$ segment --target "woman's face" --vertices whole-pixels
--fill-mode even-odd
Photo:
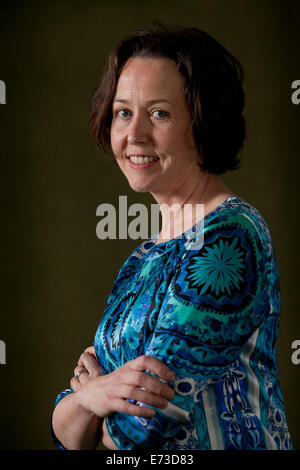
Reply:
[[[140,192],[149,192],[160,198],[174,194],[187,182],[190,177],[201,172],[197,163],[199,159],[194,143],[189,112],[183,95],[184,79],[176,69],[175,63],[171,60],[162,58],[136,57],[127,61],[119,79],[113,103],[113,116],[111,128],[111,145],[117,161],[133,190]]]

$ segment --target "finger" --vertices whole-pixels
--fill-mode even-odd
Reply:
[[[151,356],[144,355],[137,358],[130,362],[130,367],[133,369],[143,371],[148,371],[153,373],[163,379],[163,380],[170,381],[174,380],[175,376],[174,372],[170,369],[161,361]]]
[[[116,399],[113,405],[115,410],[122,413],[135,416],[146,417],[150,418],[154,416],[156,413],[154,409],[150,407],[146,406],[141,406],[135,405],[123,399]]]
[[[137,387],[139,386],[147,391],[162,397],[169,400],[174,398],[174,390],[166,384],[165,384],[158,379],[146,374],[143,372],[136,371],[132,371],[132,373],[127,373],[124,379],[124,383],[129,385],[133,385]]]
[[[160,408],[166,408],[169,403],[166,399],[141,389],[130,386],[122,386],[118,391],[119,396],[137,401],[142,403]]]
[[[89,381],[90,377],[88,371],[83,367],[79,367],[77,366],[74,370],[74,374],[76,381],[83,385],[84,384],[88,381]],[[80,372],[79,376],[75,375]]]
[[[82,385],[81,384],[78,379],[77,379],[74,377],[72,377],[71,381],[70,379],[70,384],[72,388],[75,392],[79,390]]]
[[[74,375],[76,375],[80,370],[81,372],[82,373],[88,373],[87,369],[82,365],[81,366],[77,365],[74,369]]]
[[[95,347],[94,346],[90,346],[88,347],[83,351],[86,352],[94,356],[96,360],[97,359],[98,360],[95,350]]]
[[[79,361],[78,362],[78,367],[84,367],[88,372],[91,376],[95,377],[99,375],[102,375],[102,373],[98,360],[92,355],[90,353],[84,352],[80,357]]]

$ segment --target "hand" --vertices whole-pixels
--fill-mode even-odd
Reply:
[[[78,362],[78,364],[83,364],[88,373],[82,373],[79,378],[80,384],[76,394],[79,405],[86,410],[102,418],[114,412],[119,412],[135,416],[150,417],[155,416],[155,410],[147,406],[139,406],[129,402],[127,399],[138,401],[145,404],[159,408],[165,408],[168,404],[168,400],[174,398],[174,392],[168,385],[163,383],[158,379],[146,374],[146,370],[155,374],[166,381],[170,381],[174,379],[174,373],[165,365],[160,361],[150,356],[145,355],[128,362],[123,366],[111,373],[106,375],[100,375],[93,361],[92,354],[88,352],[86,356],[85,352],[81,357],[82,362]]]
[[[71,380],[70,384],[74,391],[78,391],[81,387],[84,384],[91,379],[104,374],[101,369],[96,355],[94,346],[90,346],[82,353],[74,370],[74,375]],[[78,378],[74,376],[79,370],[84,370]]]

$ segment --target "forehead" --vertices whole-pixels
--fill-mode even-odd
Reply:
[[[174,100],[179,99],[183,97],[183,89],[185,81],[182,75],[177,71],[175,62],[166,58],[136,57],[128,60],[125,65],[119,79],[116,92],[116,97],[128,99],[135,93],[146,97],[151,96],[151,99],[157,97],[152,95],[161,94],[160,98],[166,98]]]

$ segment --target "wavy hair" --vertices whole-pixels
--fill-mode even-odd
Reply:
[[[160,24],[154,29],[143,28],[123,39],[109,57],[100,84],[96,90],[92,99],[91,114],[91,132],[98,148],[106,153],[110,152],[110,131],[112,119],[112,105],[119,77],[125,64],[130,58],[139,56],[170,59],[174,61],[178,70],[185,79],[184,96],[189,110],[195,144],[202,161],[199,165],[202,169],[214,174],[222,174],[229,170],[238,169],[240,161],[238,154],[243,145],[245,137],[245,120],[242,114],[245,103],[244,91],[242,85],[244,74],[242,64],[211,36],[205,32],[194,27],[190,28],[179,27],[168,28]]]

